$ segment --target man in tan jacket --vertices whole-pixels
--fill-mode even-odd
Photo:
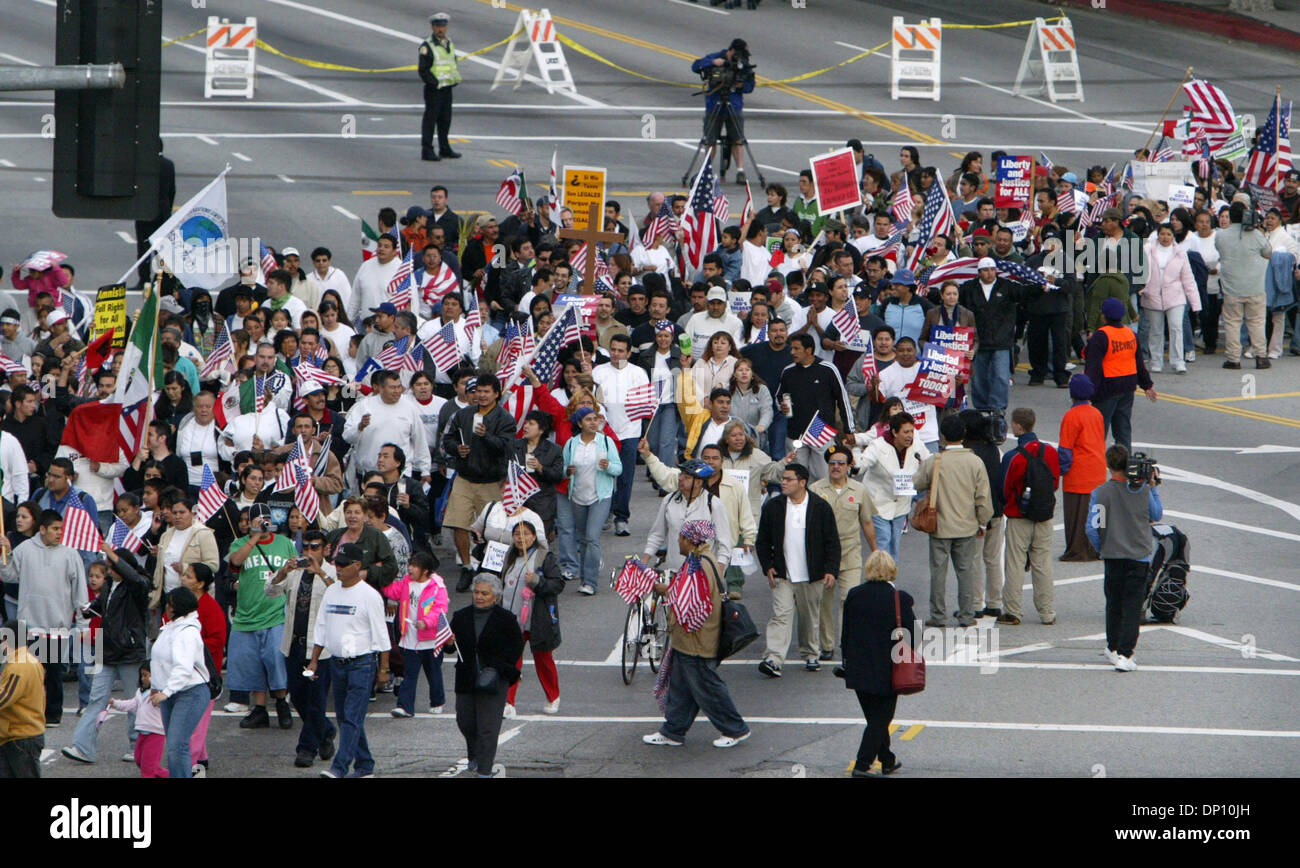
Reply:
[[[974,453],[964,448],[965,424],[956,414],[940,421],[940,434],[944,450],[926,461],[916,475],[914,485],[918,491],[931,490],[930,501],[937,509],[937,527],[929,542],[931,583],[930,602],[931,616],[924,624],[933,627],[946,627],[945,588],[950,558],[958,578],[958,622],[961,627],[973,626],[976,622],[973,607],[977,576],[975,566],[979,551],[979,539],[993,514],[988,476],[982,460]]]

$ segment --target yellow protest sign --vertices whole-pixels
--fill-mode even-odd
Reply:
[[[97,293],[94,312],[94,335],[98,336],[111,328],[114,329],[112,345],[116,351],[124,348],[127,336],[126,331],[127,310],[126,301],[126,288],[123,283],[100,287]]]
[[[563,204],[574,212],[574,229],[593,229],[601,230],[601,226],[592,227],[588,225],[590,206],[596,204],[600,215],[604,213],[606,174],[606,168],[574,166],[565,166],[563,170],[564,184]]]

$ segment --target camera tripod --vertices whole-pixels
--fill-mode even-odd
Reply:
[[[695,171],[696,162],[712,148],[716,146],[728,120],[732,121],[735,127],[743,132],[739,143],[744,149],[753,171],[757,173],[760,190],[766,186],[765,180],[750,148],[739,118],[735,114],[728,98],[724,96],[707,116],[705,123],[705,134],[701,136],[695,152],[681,180],[682,186],[688,186]],[[718,176],[720,182],[730,159],[730,146],[737,143],[728,142],[728,147],[721,152],[720,170]]]

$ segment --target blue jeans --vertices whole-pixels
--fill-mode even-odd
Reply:
[[[647,432],[647,438],[651,451],[662,461],[670,466],[675,466],[677,462],[677,431],[679,420],[676,405],[669,403],[660,406]]]
[[[577,547],[577,535],[574,525],[574,518],[571,504],[566,493],[556,492],[556,506],[557,556],[563,573],[570,576],[577,576],[580,568]]]
[[[576,554],[576,561],[579,566],[577,573],[583,584],[597,590],[602,556],[601,547],[601,538],[604,522],[610,510],[611,500],[607,498],[586,506],[577,505],[565,498],[561,510],[568,509],[571,513],[571,544]]]
[[[133,693],[133,687],[138,683],[140,663],[123,664],[104,664],[100,671],[93,676],[85,709],[74,733],[73,743],[92,762],[97,760],[98,715],[107,707],[114,682],[120,679],[125,693]],[[129,741],[133,746],[137,735],[134,724],[135,713],[127,713],[126,724]]]
[[[709,720],[724,736],[738,737],[746,733],[749,729],[734,704],[724,683],[718,673],[719,662],[717,658],[706,658],[673,652],[671,656],[668,692],[666,697],[665,720],[660,729],[661,734],[676,741],[682,741],[699,712],[703,711]]]
[[[446,703],[442,671],[442,654],[431,649],[417,650],[401,648],[404,662],[404,678],[398,690],[397,706],[413,714],[420,670],[423,670],[429,686],[429,706],[442,706]]]
[[[785,445],[787,437],[788,418],[784,415],[779,407],[775,409],[771,424],[767,432],[765,432],[766,442],[759,444],[775,461],[785,454]]]
[[[287,658],[288,695],[291,703],[303,721],[296,750],[316,754],[325,739],[334,737],[337,729],[327,716],[329,688],[331,681],[331,669],[326,665],[318,666],[318,677],[314,680],[305,678],[301,673],[311,657],[304,646],[291,642],[290,652]]]
[[[1114,443],[1123,446],[1127,449],[1131,448],[1131,416],[1134,400],[1134,392],[1123,392],[1093,403],[1103,417],[1104,432],[1110,434]]]
[[[892,519],[888,519],[876,514],[872,519],[876,534],[878,548],[886,550],[897,563],[899,556],[899,545],[904,525],[907,517],[903,514]]]
[[[170,778],[191,778],[192,772],[190,745],[192,736],[209,705],[211,698],[207,684],[199,684],[183,690],[164,700],[160,707],[166,734],[166,751],[167,765]]]
[[[369,750],[364,728],[365,716],[368,710],[370,690],[375,678],[378,662],[375,653],[358,658],[351,658],[348,662],[332,657],[329,661],[335,701],[335,709],[340,735],[336,753],[330,769],[337,777],[344,777],[355,759],[355,775],[371,774],[374,769],[374,760]]]
[[[638,438],[627,437],[620,441],[619,455],[622,467],[621,473],[617,480],[612,505],[612,513],[616,521],[627,521],[630,516],[630,499],[636,472]]]
[[[972,364],[970,391],[971,405],[976,409],[1005,411],[1009,401],[1011,366],[1011,353],[1009,349],[987,350],[980,349],[976,354]]]

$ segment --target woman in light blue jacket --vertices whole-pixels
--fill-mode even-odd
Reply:
[[[595,595],[601,563],[601,549],[600,536],[611,505],[616,481],[623,470],[618,447],[611,438],[603,433],[604,419],[597,411],[584,407],[574,412],[570,420],[579,433],[568,440],[563,449],[563,461],[569,481],[569,493],[558,497],[557,507],[570,513],[569,521],[557,522],[560,533],[574,534],[575,538],[561,543],[578,551],[580,585],[579,594]]]

